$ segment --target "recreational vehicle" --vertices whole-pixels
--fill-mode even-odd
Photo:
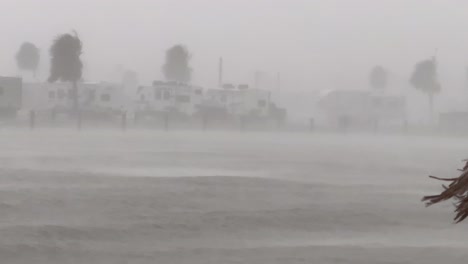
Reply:
[[[240,89],[231,88],[227,89],[211,89],[207,91],[206,99],[208,103],[221,106],[225,108],[229,114],[236,116],[249,116],[266,117],[268,116],[271,102],[270,99],[270,92],[265,90],[242,88],[241,85]]]
[[[15,77],[0,77],[0,116],[15,116],[20,109],[22,105],[22,79]]]
[[[404,96],[386,95],[378,95],[374,94],[370,91],[362,90],[326,90],[320,93],[319,97],[318,105],[326,123],[331,126],[346,126],[365,127],[371,125],[390,123],[396,122],[401,124],[406,121],[406,102]]]
[[[99,83],[84,83],[80,85],[81,93],[83,98],[80,99],[81,107],[85,110],[97,112],[115,112],[124,111],[128,110],[129,106],[124,93],[124,89],[123,85],[103,82]]]
[[[72,108],[73,100],[70,83],[50,83],[47,82],[43,83],[25,83],[22,96],[24,100],[23,108],[26,110],[45,110],[68,111]],[[126,104],[123,92],[123,86],[109,83],[78,83],[78,100],[80,109],[87,111],[116,111],[125,108]]]
[[[199,105],[203,102],[203,88],[189,85],[177,82],[169,82],[155,81],[152,86],[140,86],[137,90],[137,98],[136,103],[138,111],[151,112],[162,112],[173,111],[187,115],[192,115],[196,113]]]

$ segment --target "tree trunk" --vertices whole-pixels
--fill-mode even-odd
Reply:
[[[74,81],[72,83],[72,89],[73,111],[76,115],[77,114],[79,110],[78,95],[78,88],[77,83],[78,82]]]
[[[428,93],[429,110],[429,114],[430,122],[433,123],[434,119],[434,105],[433,98],[434,100],[433,96],[434,97],[433,93]]]

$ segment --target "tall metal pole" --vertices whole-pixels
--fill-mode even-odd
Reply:
[[[218,77],[218,87],[221,88],[223,84],[223,59],[221,56],[219,59]]]
[[[280,72],[278,72],[277,75],[277,89],[280,90],[281,90],[281,79]]]

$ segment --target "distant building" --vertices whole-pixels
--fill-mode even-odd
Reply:
[[[50,83],[47,82],[43,83],[25,83],[23,94],[24,102],[23,109],[45,110],[49,110],[53,109],[61,111],[67,111],[71,109],[73,104],[73,99],[71,91],[72,87],[70,83]],[[123,86],[119,84],[115,84],[102,82],[103,83],[78,83],[78,96],[79,106],[82,110],[105,111],[116,111],[125,108],[128,104],[125,99]]]
[[[176,82],[169,82],[155,81],[152,86],[141,86],[137,89],[136,100],[136,107],[138,111],[159,112],[174,111],[188,115],[192,115],[196,113],[200,104],[203,102],[203,88],[182,83]]]
[[[266,117],[270,114],[271,97],[271,93],[272,92],[260,89],[250,89],[244,85],[236,89],[232,86],[228,89],[211,89],[206,92],[204,104],[225,108],[228,113],[235,116],[246,116],[248,115],[262,117]]]
[[[15,77],[0,77],[0,116],[14,116],[20,109],[22,105],[22,79]]]
[[[69,97],[69,92],[71,85],[70,83],[51,83],[46,82],[42,83],[23,83],[23,110],[48,110],[56,108],[60,108],[62,109],[69,108],[71,104],[71,100]]]
[[[103,82],[99,83],[84,83],[80,85],[81,92],[80,105],[82,109],[87,110],[99,112],[100,111],[112,112],[125,111],[129,110],[129,102],[125,95],[125,90],[123,84],[116,84],[110,83]]]
[[[325,90],[320,93],[318,104],[320,111],[323,115],[326,122],[332,126],[336,126],[345,121],[354,126],[363,126],[378,122],[384,123],[395,122],[404,122],[406,119],[406,102],[405,97],[401,96],[387,95],[377,95],[365,90]]]
[[[235,117],[282,117],[286,115],[285,110],[276,106],[271,100],[271,92],[260,89],[251,89],[246,85],[225,85],[226,89],[215,89],[205,90],[201,87],[178,82],[170,82],[156,81],[150,86],[139,86],[129,95],[124,85],[104,82],[94,83],[86,82],[78,84],[78,97],[79,107],[82,111],[101,112],[109,112],[126,111],[131,113],[138,112],[144,112],[152,114],[165,113],[176,113],[188,116],[195,116],[204,113],[213,113],[217,116],[221,117],[229,115]],[[47,111],[52,110],[63,112],[69,112],[73,106],[72,84],[68,83],[49,83],[25,83],[22,96],[24,100],[23,109],[28,110]]]

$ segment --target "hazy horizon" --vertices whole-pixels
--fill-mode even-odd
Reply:
[[[273,76],[280,71],[284,89],[296,91],[301,90],[331,88],[368,87],[367,77],[371,67],[379,63],[388,69],[400,80],[406,80],[416,62],[433,55],[437,48],[442,84],[446,90],[463,88],[465,80],[465,69],[468,53],[468,37],[460,34],[468,21],[463,14],[468,2],[459,1],[397,0],[376,1],[364,0],[342,1],[335,0],[323,1],[304,0],[282,1],[250,0],[228,1],[150,0],[123,1],[99,0],[71,0],[67,1],[51,0],[4,0],[4,22],[0,28],[9,39],[0,43],[0,75],[18,75],[14,56],[22,42],[31,41],[41,48],[40,79],[45,79],[48,73],[49,57],[48,50],[54,37],[59,34],[77,30],[84,43],[84,79],[94,81],[117,79],[116,69],[120,67],[138,72],[141,82],[148,85],[151,80],[162,78],[161,69],[165,50],[172,45],[181,43],[187,46],[193,55],[194,83],[212,88],[217,82],[217,61],[220,56],[225,57],[225,82],[252,83],[254,71],[258,70],[266,72]]]
[[[463,34],[468,23],[468,1],[455,0],[3,0],[0,55],[0,259],[9,264],[160,263],[183,264],[285,264],[313,263],[328,264],[364,264],[377,263],[410,264],[466,263],[468,238],[462,235],[467,223],[451,224],[468,216],[467,152],[468,136],[468,35]],[[224,59],[224,83],[252,85],[213,90],[218,86],[218,58]],[[191,84],[151,82],[164,77]],[[41,60],[36,80],[37,50],[30,42],[40,48]],[[49,79],[49,50],[52,43],[52,73]],[[258,89],[250,89],[261,72]],[[447,181],[447,188],[430,177]],[[19,72],[16,59],[27,72]],[[142,88],[135,83],[135,72],[138,76]],[[70,35],[75,30],[82,41]],[[275,81],[279,72],[281,87]]]

